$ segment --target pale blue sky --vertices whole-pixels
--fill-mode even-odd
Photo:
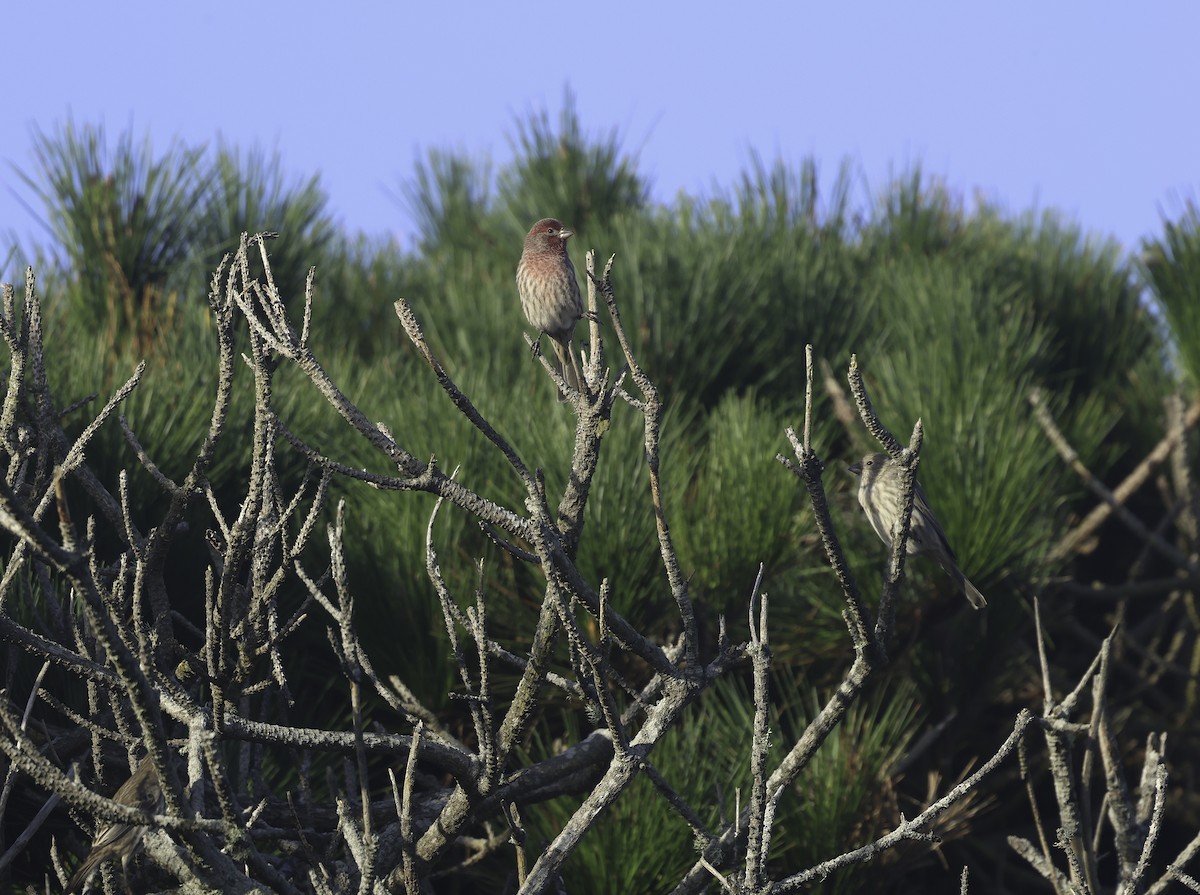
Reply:
[[[238,146],[278,149],[290,176],[319,172],[341,225],[410,243],[413,225],[394,195],[425,149],[452,148],[507,159],[514,117],[543,108],[556,115],[568,83],[587,131],[620,130],[661,200],[731,184],[754,152],[795,161],[815,156],[827,184],[848,155],[861,182],[874,191],[915,161],[968,197],[978,190],[1012,210],[1057,207],[1087,227],[1133,246],[1200,184],[1200,2],[962,2],[750,3],[666,2],[435,3],[316,2],[94,3],[42,0],[4,4],[4,86],[0,135],[0,233],[16,232],[23,240],[39,229],[10,191],[28,195],[10,166],[30,167],[30,127],[51,130],[71,113],[77,122],[104,122],[111,137],[130,125],[164,150],[175,135],[192,145],[222,136]]]

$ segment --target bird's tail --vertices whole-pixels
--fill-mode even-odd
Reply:
[[[560,371],[567,384],[575,391],[582,391],[581,385],[582,379],[572,338],[560,343],[557,339],[553,339],[552,344],[557,357]],[[560,392],[559,401],[566,401],[566,395]]]
[[[987,607],[987,601],[979,590],[964,576],[962,576],[962,586],[964,594],[972,606],[977,610]]]
[[[947,562],[939,556],[939,563],[961,588],[964,595],[975,610],[986,608],[987,602],[982,594],[966,577],[954,561]]]
[[[92,851],[72,876],[64,890],[64,895],[73,895],[81,890],[90,879],[106,856],[103,852]]]

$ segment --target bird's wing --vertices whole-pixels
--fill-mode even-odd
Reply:
[[[910,537],[928,549],[937,549],[931,541],[937,541],[947,557],[957,563],[955,555],[945,535],[944,530],[926,498],[922,488],[918,480],[915,484],[914,516],[920,513],[928,524],[918,526],[914,523],[911,527]]]

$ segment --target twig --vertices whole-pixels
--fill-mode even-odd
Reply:
[[[1073,468],[1088,488],[1106,504],[1108,512],[1114,515],[1139,538],[1177,566],[1186,569],[1193,576],[1200,576],[1200,567],[1182,552],[1151,531],[1124,506],[1124,500],[1133,489],[1124,489],[1134,478],[1133,474],[1127,478],[1120,496],[1106,487],[1081,461],[1077,453],[1056,425],[1040,392],[1036,389],[1028,396],[1036,418],[1049,439],[1065,462]],[[1072,534],[1057,545],[1051,553],[1051,559],[1063,559],[1104,520],[1102,515],[1094,521],[1090,515]],[[1155,465],[1168,457],[1173,441],[1168,435],[1134,473],[1138,475],[1144,467],[1146,476]],[[1195,407],[1200,415],[1200,402]]]
[[[1017,743],[1034,719],[1031,713],[1023,709],[1018,715],[1012,731],[990,759],[975,772],[912,820],[904,820],[895,830],[871,843],[779,881],[770,889],[771,893],[794,891],[841,868],[865,862],[905,840],[933,841],[936,837],[924,831],[958,801],[977,788],[980,782],[1002,764],[1015,749]]]
[[[773,810],[768,812],[767,787],[767,762],[770,740],[769,713],[769,676],[771,661],[768,631],[768,599],[766,594],[761,594],[761,609],[756,619],[755,614],[765,566],[761,563],[749,602],[750,624],[750,645],[748,651],[753,666],[753,698],[755,707],[750,761],[752,782],[747,849],[745,863],[744,889],[748,892],[758,892],[762,887],[771,837],[770,819],[774,814]]]

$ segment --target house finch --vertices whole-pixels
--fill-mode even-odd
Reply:
[[[104,823],[98,828],[90,852],[68,882],[63,895],[70,895],[81,890],[104,861],[120,857],[123,874],[127,874],[129,864],[142,850],[149,827],[119,823]],[[162,814],[165,809],[165,801],[158,777],[148,756],[142,760],[132,776],[122,784],[113,797],[113,801],[153,814]]]
[[[535,223],[526,236],[522,255],[516,271],[516,281],[524,313],[531,325],[551,338],[561,374],[571,389],[580,389],[581,378],[573,346],[573,335],[576,323],[583,315],[583,306],[574,268],[567,251],[567,240],[574,234],[557,220],[548,217]],[[560,401],[566,397],[560,392]]]
[[[900,514],[902,491],[900,465],[884,453],[873,453],[864,457],[862,462],[849,466],[851,472],[860,476],[858,499],[872,526],[884,543],[890,545],[892,533]],[[936,560],[955,582],[975,609],[986,607],[986,600],[960,569],[942,528],[927,500],[918,481],[915,488],[907,550],[909,555],[926,555]]]

